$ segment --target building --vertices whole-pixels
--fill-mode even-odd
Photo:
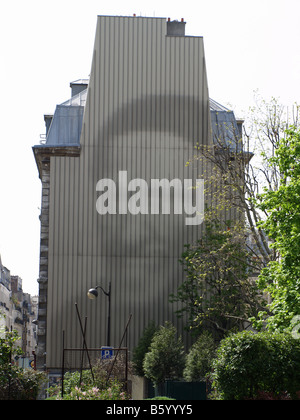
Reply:
[[[38,300],[38,296],[33,296],[23,291],[22,280],[19,276],[15,275],[16,276],[11,275],[9,270],[3,265],[0,256],[0,332],[15,330],[18,333],[19,339],[15,344],[22,349],[23,354],[19,362],[21,367],[29,367],[29,362],[34,360],[33,351],[35,354],[36,348],[36,336],[37,338],[35,321],[37,317]]]
[[[142,332],[152,319],[159,325],[168,320],[176,325],[179,332],[183,334],[182,323],[175,315],[177,307],[169,302],[170,293],[175,293],[185,276],[179,261],[185,244],[194,242],[202,233],[202,224],[205,201],[202,179],[197,179],[197,173],[210,173],[213,169],[208,161],[187,167],[186,163],[193,155],[196,142],[205,148],[213,145],[211,129],[222,115],[237,124],[233,114],[215,102],[209,100],[203,37],[185,36],[185,23],[162,18],[98,16],[90,80],[81,79],[71,84],[72,98],[56,107],[54,115],[45,115],[46,139],[33,149],[42,185],[41,232],[38,325],[38,367],[54,371],[61,368],[63,346],[74,348],[82,346],[82,336],[76,311],[75,302],[82,317],[87,319],[86,339],[89,347],[98,348],[107,344],[107,322],[108,298],[99,290],[98,300],[90,301],[87,296],[88,289],[100,285],[107,293],[111,284],[110,345],[118,347],[127,321],[132,313],[126,344],[130,350],[135,346]],[[211,128],[211,116],[215,122]]]
[[[0,254],[0,332],[8,328],[12,325],[11,302],[10,272],[2,263],[1,256]]]

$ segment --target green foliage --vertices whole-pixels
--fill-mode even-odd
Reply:
[[[90,370],[84,370],[80,373],[79,371],[70,372],[66,372],[64,376],[64,394],[62,399],[61,394],[61,385],[56,385],[48,389],[50,399],[63,400],[124,400],[128,399],[128,395],[124,392],[123,388],[124,384],[117,377],[120,372],[116,371],[113,371],[115,374],[113,378],[107,379],[107,371],[110,369],[111,361],[107,363],[100,361],[93,366],[94,380]],[[123,363],[121,359],[120,363]]]
[[[91,386],[87,387],[88,386],[80,387],[76,386],[71,388],[68,393],[64,394],[64,396],[62,399],[59,395],[56,399],[59,400],[63,399],[64,400],[124,400],[128,398],[123,390],[122,392],[122,384],[117,381],[112,381],[109,386],[103,389],[99,389],[99,388],[95,386]]]
[[[17,366],[9,365],[0,365],[0,400],[36,400],[38,396],[40,390],[42,386],[47,380],[46,376],[43,372],[35,371],[32,369],[27,369],[25,370]]]
[[[17,331],[13,330],[14,331],[8,332],[9,331],[4,332],[0,338],[0,365],[7,365],[11,363],[11,360],[14,355],[17,356],[21,355],[22,353],[21,349],[19,347],[15,347],[15,342],[19,339]]]
[[[143,334],[140,339],[138,344],[133,350],[132,361],[135,374],[139,376],[144,376],[144,372],[143,365],[145,355],[149,350],[153,337],[158,328],[157,327],[153,321],[152,321],[146,329],[144,330]]]
[[[66,372],[64,376],[64,394],[68,395],[69,394],[76,388],[80,387],[83,391],[85,391],[93,387],[93,379],[90,370],[83,370],[81,375],[79,371],[70,372]],[[97,388],[101,387],[99,384],[99,380],[97,377]],[[60,393],[60,388],[59,391]]]
[[[186,366],[184,370],[184,379],[189,382],[193,382],[205,380],[206,376],[210,370],[212,361],[215,355],[215,350],[216,346],[214,341],[210,333],[204,331],[198,338],[191,348],[187,356],[186,362]]]
[[[233,227],[229,221],[223,226],[215,221],[207,221],[205,235],[195,246],[187,245],[181,260],[186,274],[186,279],[178,289],[177,295],[171,295],[171,302],[179,302],[183,304],[182,308],[176,314],[181,317],[186,312],[188,316],[188,329],[197,334],[203,330],[209,328],[213,331],[215,336],[221,339],[232,329],[239,330],[245,321],[248,321],[249,317],[257,315],[261,299],[258,293],[257,285],[249,279],[249,268],[251,264],[251,258],[246,250],[245,243],[244,230],[237,224]]]
[[[159,330],[155,333],[150,346],[150,351],[145,356],[143,366],[146,377],[151,380],[156,385],[157,385],[163,382],[167,379],[176,379],[181,378],[185,364],[185,358],[184,349],[181,337],[177,339],[177,332],[175,327],[167,321],[164,326],[160,326]]]
[[[281,140],[274,158],[269,159],[270,164],[277,164],[281,174],[281,183],[277,191],[266,191],[260,197],[259,208],[269,214],[266,221],[260,224],[273,242],[272,246],[278,253],[280,257],[277,261],[270,262],[267,267],[263,269],[259,277],[259,287],[271,295],[272,301],[270,308],[272,315],[267,321],[267,327],[271,330],[279,330],[283,331],[292,327],[291,321],[296,315],[300,315],[300,132],[291,127],[287,132],[286,138]]]
[[[290,398],[296,398],[297,394],[300,390],[300,341],[293,339],[290,334],[285,334],[265,332],[261,333],[245,332],[246,331],[229,336],[223,340],[217,351],[217,357],[213,363],[213,372],[214,386],[219,399],[231,400],[250,399],[259,399],[263,393],[273,396],[272,400],[278,398],[282,395],[286,395]]]
[[[46,381],[46,377],[44,373],[28,369],[24,370],[12,364],[12,360],[13,356],[23,354],[20,348],[15,346],[16,341],[19,339],[17,332],[13,330],[12,332],[5,332],[0,339],[0,400],[35,400],[37,397],[41,386]]]

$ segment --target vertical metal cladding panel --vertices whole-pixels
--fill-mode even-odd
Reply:
[[[172,321],[182,334],[181,326],[174,313],[177,307],[169,302],[169,296],[176,291],[185,276],[178,261],[186,244],[200,237],[202,226],[187,226],[185,222],[186,214],[174,214],[172,204],[170,214],[151,214],[151,179],[193,179],[194,185],[198,173],[204,173],[203,168],[184,166],[193,155],[196,142],[205,144],[209,143],[209,106],[202,37],[166,37],[166,20],[159,18],[104,17],[98,16],[94,52],[81,138],[82,153],[79,158],[51,158],[51,189],[49,265],[48,335],[47,366],[60,367],[62,344],[60,339],[65,329],[65,345],[74,347],[82,345],[75,307],[76,301],[83,319],[87,316],[87,342],[90,347],[106,345],[107,299],[100,291],[97,300],[89,301],[85,293],[89,288],[101,284],[105,290],[112,282],[111,345],[118,346],[129,315],[133,314],[127,339],[130,350],[136,345],[141,333],[151,320],[161,324],[168,320]],[[135,178],[145,180],[148,187],[148,214],[120,214],[120,207],[118,177],[120,171],[127,171],[128,182]],[[115,181],[117,189],[116,205],[118,214],[99,215],[96,210],[96,201],[100,194],[96,189],[97,181],[107,178]],[[129,199],[134,192],[128,192]]]

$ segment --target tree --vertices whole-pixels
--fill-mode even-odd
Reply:
[[[250,325],[249,318],[257,315],[259,311],[265,308],[256,284],[249,276],[249,268],[251,264],[251,256],[246,249],[243,231],[237,226],[233,226],[228,222],[222,226],[215,222],[206,222],[205,235],[194,245],[188,245],[180,261],[184,266],[186,274],[186,279],[179,287],[176,295],[171,296],[171,302],[182,302],[182,308],[176,312],[180,317],[187,312],[187,329],[198,335],[205,329],[209,329],[217,340],[221,340],[230,330],[234,329],[238,331]]]
[[[158,329],[153,320],[149,325],[144,331],[139,341],[137,346],[133,349],[132,361],[134,370],[136,375],[140,376],[144,376],[144,371],[143,364],[146,353],[148,352],[154,335],[157,331]]]
[[[160,326],[159,330],[155,334],[151,343],[149,352],[145,356],[143,366],[145,376],[153,382],[157,386],[161,384],[168,379],[176,379],[181,378],[185,364],[185,358],[184,349],[181,337],[177,338],[177,332],[175,327],[170,322],[166,322],[164,326]]]
[[[20,347],[16,347],[15,344],[18,341],[19,337],[17,331],[14,330],[10,332],[9,331],[5,331],[0,338],[0,366],[4,367],[5,366],[11,367],[12,358],[15,354],[15,356],[19,356],[23,353]]]
[[[267,209],[261,211],[256,204],[256,200],[266,187],[268,191],[277,191],[282,178],[282,174],[276,161],[271,160],[280,145],[280,139],[286,138],[286,130],[289,125],[300,126],[300,107],[296,103],[289,114],[275,97],[268,102],[256,94],[255,99],[255,106],[252,107],[241,132],[234,119],[229,119],[221,125],[220,121],[213,130],[213,146],[206,147],[195,145],[196,152],[194,157],[188,164],[194,161],[205,160],[211,163],[214,172],[209,178],[205,174],[200,174],[206,181],[206,194],[214,205],[210,207],[211,216],[220,220],[220,216],[228,219],[228,215],[234,211],[235,220],[239,220],[244,223],[243,228],[249,239],[246,245],[256,260],[259,271],[271,261],[275,261],[279,257],[275,249],[271,248],[265,232],[260,223],[268,216]]]
[[[14,330],[10,332],[6,331],[0,338],[0,400],[14,399],[23,400],[32,400],[36,399],[40,388],[46,380],[45,372],[38,372],[31,369],[24,370],[15,365],[12,364],[13,356],[18,356],[22,354],[22,350],[15,345],[19,338],[17,332]]]
[[[213,145],[208,147],[196,145],[197,152],[191,162],[202,160],[211,164],[210,176],[204,173],[198,175],[205,180],[205,189],[207,204],[202,238],[195,244],[188,245],[182,259],[188,277],[180,287],[176,296],[171,297],[173,301],[181,301],[184,307],[178,312],[180,316],[184,311],[188,313],[188,327],[194,329],[203,326],[204,320],[209,322],[218,331],[221,339],[231,327],[240,328],[247,317],[253,322],[257,318],[257,314],[269,316],[279,302],[278,298],[272,307],[268,307],[261,297],[261,292],[253,280],[264,269],[263,273],[268,274],[268,267],[278,268],[279,247],[270,245],[275,238],[268,234],[267,227],[263,222],[271,215],[272,206],[257,206],[262,193],[276,194],[280,186],[286,183],[284,172],[274,157],[281,146],[281,139],[286,142],[287,138],[286,128],[290,121],[299,126],[300,107],[296,105],[293,109],[292,118],[274,98],[268,103],[257,96],[256,105],[251,111],[251,116],[244,125],[243,136],[234,118],[223,117],[219,120],[228,121],[223,124],[218,123],[213,130]],[[286,300],[298,303],[298,290],[285,288]],[[299,312],[292,310],[290,318]],[[273,287],[273,299],[277,289]],[[259,288],[263,285],[262,275]],[[215,231],[212,237],[212,225]],[[199,167],[208,167],[200,164]]]
[[[267,320],[267,327],[274,330],[292,329],[292,318],[300,315],[300,131],[291,126],[286,132],[286,136],[280,140],[275,156],[269,159],[270,163],[278,166],[281,175],[279,187],[276,191],[267,190],[259,196],[257,202],[260,209],[267,212],[268,216],[260,225],[267,233],[272,242],[272,247],[280,256],[276,261],[271,261],[262,271],[259,277],[259,286],[270,294],[272,301],[269,306],[272,314]]]
[[[202,381],[206,379],[206,375],[210,372],[211,366],[212,361],[215,355],[215,350],[216,346],[211,334],[206,331],[204,331],[198,338],[196,342],[192,346],[188,353],[186,361],[186,366],[184,370],[184,379],[189,382]]]

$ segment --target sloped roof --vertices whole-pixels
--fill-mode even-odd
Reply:
[[[80,139],[82,124],[84,109],[86,103],[87,93],[87,89],[84,90],[56,107],[44,146],[80,146]],[[82,84],[83,79],[70,83],[72,84],[78,82],[78,84]]]
[[[234,151],[241,152],[243,148],[242,139],[242,134],[241,129],[238,124],[233,111],[220,104],[214,100],[210,99],[210,108],[213,142],[220,146],[225,146]]]
[[[209,100],[210,102],[210,109],[211,111],[222,112],[232,112],[232,111],[210,98]]]
[[[78,79],[70,83],[70,88],[73,85],[77,85],[75,84],[82,85],[86,85],[84,84],[88,85],[89,81],[89,79],[85,79],[81,78],[83,79]]]
[[[57,106],[54,114],[44,146],[46,147],[55,146],[80,146],[80,137],[81,133],[84,109],[86,102],[88,89],[86,89]],[[238,132],[238,126],[233,111],[227,108],[214,100],[210,98],[209,100],[210,104],[211,118],[213,137],[214,139],[222,137],[226,138],[229,144],[233,144]],[[78,79],[69,85],[88,83],[88,79]]]
[[[85,89],[85,90],[74,96],[69,99],[60,105],[63,106],[85,106],[87,97],[87,89]]]

